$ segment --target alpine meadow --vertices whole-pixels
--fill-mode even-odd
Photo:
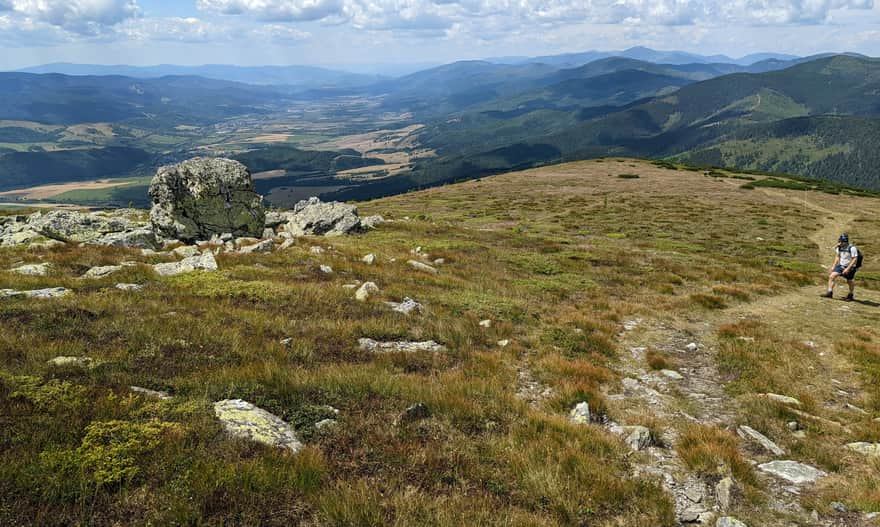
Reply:
[[[872,527],[880,523],[880,57],[880,8],[873,1],[797,2],[498,0],[45,0],[0,2],[0,249],[0,526],[629,527]]]

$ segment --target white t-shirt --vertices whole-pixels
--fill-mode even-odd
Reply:
[[[837,249],[838,254],[840,259],[838,264],[845,268],[858,256],[858,251],[855,245],[850,245],[846,248],[842,248]]]

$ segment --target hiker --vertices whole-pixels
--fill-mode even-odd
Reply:
[[[828,298],[833,298],[833,290],[836,279],[840,276],[846,279],[849,288],[849,292],[844,301],[852,301],[854,296],[854,278],[859,262],[859,252],[856,246],[850,244],[848,234],[844,233],[839,236],[835,259],[830,272],[827,292],[821,297]]]

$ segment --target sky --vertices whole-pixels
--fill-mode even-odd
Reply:
[[[540,55],[591,50],[616,50],[640,45],[662,50],[680,50],[706,54],[723,53],[734,57],[767,51],[805,55],[829,51],[853,51],[880,57],[880,0],[86,0],[0,0],[0,70],[56,62],[145,65],[156,64],[311,64],[333,66],[405,63],[428,64],[497,56]]]

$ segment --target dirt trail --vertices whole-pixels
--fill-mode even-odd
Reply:
[[[709,520],[709,515],[717,512],[713,488],[686,468],[675,451],[676,428],[689,421],[735,430],[737,423],[736,402],[724,393],[725,382],[716,365],[718,348],[717,329],[720,325],[750,318],[769,324],[778,334],[795,336],[815,348],[820,369],[852,398],[861,392],[852,364],[833,350],[833,338],[844,324],[857,326],[860,322],[880,319],[880,295],[873,291],[857,290],[857,302],[823,301],[819,296],[822,287],[808,286],[776,296],[759,298],[753,302],[734,306],[707,318],[684,320],[634,320],[627,323],[620,339],[622,348],[619,369],[624,378],[621,388],[613,388],[606,393],[612,418],[629,424],[649,416],[662,436],[663,448],[651,447],[642,455],[634,457],[634,475],[655,474],[675,499],[677,516],[682,525],[698,520]],[[831,263],[831,249],[839,234],[845,231],[854,219],[853,215],[829,209],[785,193],[763,189],[768,194],[781,200],[795,202],[823,214],[821,227],[809,236],[819,248],[820,264],[826,267]],[[803,520],[809,512],[801,508],[798,495],[786,491],[768,476],[765,481],[770,502]],[[648,366],[645,355],[649,347],[659,350],[678,363],[679,379],[672,373],[654,371]],[[844,410],[847,401],[841,400],[834,404]],[[817,525],[833,525],[821,520]]]

